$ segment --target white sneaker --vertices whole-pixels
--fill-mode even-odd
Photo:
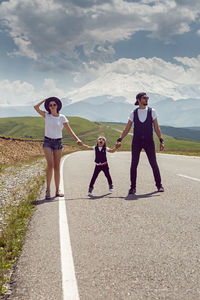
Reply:
[[[110,185],[109,188],[109,190],[112,194],[113,190],[113,185]]]
[[[88,196],[92,196],[92,194],[93,188],[89,188],[88,192]]]

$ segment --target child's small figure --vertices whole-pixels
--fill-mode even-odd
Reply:
[[[97,141],[97,145],[92,147],[84,144],[82,144],[83,147],[89,150],[95,150],[95,161],[96,165],[94,171],[89,187],[88,194],[88,196],[92,196],[92,192],[93,190],[94,184],[100,172],[103,171],[107,179],[109,186],[109,191],[112,192],[113,192],[113,185],[109,170],[108,162],[107,161],[106,152],[114,153],[119,147],[116,146],[112,149],[106,147],[106,138],[102,136],[100,136]]]

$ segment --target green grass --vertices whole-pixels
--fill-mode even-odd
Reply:
[[[31,182],[30,185],[31,187],[27,194],[27,197],[22,201],[20,203],[17,207],[11,204],[5,208],[4,206],[4,211],[6,211],[8,218],[4,226],[0,236],[0,293],[1,295],[5,294],[6,290],[5,283],[9,281],[9,277],[7,275],[9,271],[15,262],[22,248],[24,240],[24,237],[28,227],[28,222],[34,208],[33,202],[36,198],[38,194],[38,189],[43,185],[44,181],[44,176],[40,176],[39,178],[35,178],[34,182]]]
[[[118,137],[119,137],[120,133],[111,128],[114,128],[122,131],[126,124],[112,123],[104,123],[92,122],[88,120],[78,117],[68,117],[70,125],[73,130],[80,139],[86,144],[91,145],[95,145],[97,139],[99,135],[104,135],[107,139],[107,146],[112,148],[115,144]],[[0,135],[12,137],[17,138],[42,140],[44,136],[44,119],[41,117],[19,117],[15,118],[0,118]],[[194,155],[200,155],[200,142],[193,141],[184,139],[180,139],[164,135],[165,143],[165,153],[172,153]],[[65,129],[63,129],[63,143],[66,144],[75,146],[76,144],[73,138],[69,136]],[[121,150],[127,151],[131,149],[131,145],[132,137],[129,135],[123,140]],[[156,149],[159,150],[159,142],[157,136],[155,136]]]
[[[18,117],[14,118],[0,118],[0,135],[5,136],[17,138],[40,139],[42,139],[43,135],[44,127],[44,121],[42,118],[38,117]]]
[[[5,165],[1,163],[0,164],[0,173],[3,172],[4,168],[5,170]]]
[[[0,118],[0,135],[3,136],[15,138],[43,140],[44,134],[44,119],[41,117],[19,117],[15,118]],[[90,121],[79,117],[68,117],[69,122],[72,129],[78,137],[82,139],[84,143],[88,143],[90,145],[95,145],[97,139],[99,135],[104,135],[107,137],[108,143],[110,147],[114,145],[118,136],[118,133],[107,127],[99,123]],[[73,138],[69,136],[64,127],[63,132],[63,143],[66,144],[75,146],[76,144]]]
[[[25,139],[36,139],[43,140],[45,131],[44,128],[44,119],[41,117],[18,117],[14,118],[0,118],[0,136]],[[99,127],[98,123],[91,122],[88,120],[77,117],[68,117],[71,126],[73,130],[78,136],[82,137],[86,137],[92,135],[97,131]],[[64,127],[63,134],[64,142],[70,144],[75,144],[74,139],[70,137]]]
[[[23,244],[25,235],[28,227],[28,223],[35,207],[35,201],[38,195],[38,192],[40,188],[44,183],[46,175],[42,175],[42,176],[34,178],[27,184],[22,188],[25,193],[18,206],[11,204],[15,202],[16,194],[17,190],[13,194],[12,199],[10,199],[10,204],[5,207],[3,207],[2,211],[6,216],[6,224],[0,223],[0,229],[1,227],[0,236],[0,295],[4,295],[6,292],[6,287],[5,285],[10,279],[8,275],[12,267],[16,261],[18,256],[22,249]],[[11,165],[15,167],[14,170],[21,167],[25,164],[33,164],[36,158],[31,158],[22,162],[16,162]],[[63,155],[73,152],[73,150],[64,150]],[[7,166],[0,166],[0,170],[2,173]],[[2,214],[0,211],[0,215]]]
[[[163,135],[163,137],[165,141],[165,153],[183,154],[188,155],[200,155],[200,142],[172,137],[171,136]],[[125,126],[125,124],[110,123],[104,123],[104,125],[109,126],[118,130],[123,130]],[[154,139],[157,151],[159,150],[159,141],[155,133],[154,134]],[[127,143],[127,148],[128,146],[130,150],[131,145],[130,141],[130,137],[128,137],[128,142],[126,142],[127,138],[127,137],[123,140],[122,144]],[[132,133],[133,131],[134,130],[129,131]],[[117,134],[120,135],[120,133]]]

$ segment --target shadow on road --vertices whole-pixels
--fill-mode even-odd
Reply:
[[[142,199],[150,198],[153,196],[159,197],[160,195],[160,193],[156,191],[153,192],[144,194],[141,194],[129,195],[122,197],[124,196],[110,196],[113,194],[109,193],[103,194],[101,195],[84,197],[74,198],[63,198],[63,201],[82,200],[93,200],[105,198],[107,197],[109,199],[122,199],[130,201]],[[33,205],[40,205],[46,203],[58,202],[60,198],[56,197],[52,197],[48,200],[44,198],[42,199],[37,199],[37,200],[32,202]]]
[[[93,200],[105,198],[107,197],[107,199],[116,199],[133,200],[137,200],[142,199],[149,198],[153,196],[159,197],[161,195],[156,191],[153,192],[145,194],[141,194],[129,195],[122,197],[124,196],[108,196],[113,194],[109,193],[107,193],[102,195],[94,196],[90,196],[83,198],[85,197],[73,198],[65,198],[66,201],[79,200]]]
[[[102,195],[96,196],[89,196],[86,198],[87,197],[83,198],[84,197],[76,198],[68,198],[64,199],[67,201],[72,200],[92,200],[104,198],[112,193],[107,193]],[[119,198],[117,197],[112,197],[115,198]],[[109,198],[111,198],[110,196]]]
[[[157,196],[155,197],[159,197],[161,195],[156,191],[153,192],[144,194],[142,194],[128,195],[123,199],[128,200],[137,200],[147,198],[149,198],[155,195]]]
[[[44,199],[46,198],[42,199],[37,199],[37,200],[32,202],[33,205],[40,205],[46,203],[57,202],[58,200],[58,198],[54,197],[49,198],[51,199]]]

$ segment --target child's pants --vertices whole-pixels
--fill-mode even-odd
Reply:
[[[109,170],[108,164],[107,164],[103,166],[100,166],[96,165],[89,187],[92,188],[93,188],[93,186],[100,172],[103,171],[108,181],[109,186],[112,185],[112,180],[110,175]]]

